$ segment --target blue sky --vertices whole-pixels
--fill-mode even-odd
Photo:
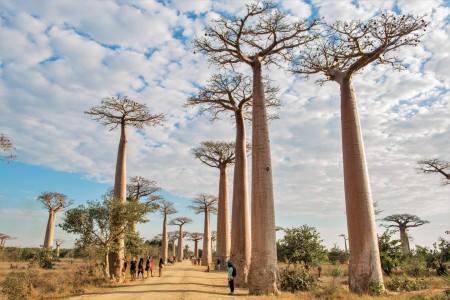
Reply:
[[[202,231],[203,219],[185,208],[197,193],[218,194],[218,171],[195,161],[190,150],[204,140],[234,140],[234,128],[227,118],[211,124],[206,116],[198,116],[195,109],[182,107],[188,97],[217,70],[209,66],[205,57],[192,53],[191,40],[202,33],[203,25],[220,14],[242,12],[244,1],[190,1],[20,1],[5,0],[0,3],[0,40],[4,41],[0,45],[0,133],[6,134],[15,145],[18,159],[9,163],[0,162],[0,232],[18,237],[7,245],[37,246],[43,243],[47,213],[35,199],[43,190],[64,193],[78,205],[89,199],[98,199],[113,183],[119,132],[111,132],[82,113],[110,95],[126,95],[138,102],[145,102],[153,113],[164,113],[169,116],[165,126],[129,132],[128,176],[142,176],[157,181],[167,199],[174,202],[180,216],[190,216],[196,221],[185,228],[189,231]],[[395,0],[377,1],[332,0],[287,0],[279,2],[292,18],[322,17],[327,21],[369,18],[384,8],[403,13],[428,14],[430,28],[419,47],[402,49],[398,54],[405,58],[408,70],[393,73],[387,66],[368,67],[354,78],[362,126],[373,197],[384,211],[381,217],[396,213],[413,213],[431,222],[410,231],[415,243],[430,246],[450,228],[450,186],[442,186],[439,176],[415,174],[414,167],[417,160],[427,158],[450,160],[448,152],[450,123],[449,96],[449,7],[444,0]],[[343,241],[339,234],[347,232],[343,188],[338,85],[331,82],[320,87],[277,68],[265,70],[279,86],[283,107],[278,111],[280,119],[272,122],[270,129],[277,225],[291,227],[305,224],[317,227],[328,248],[337,243],[343,248]],[[142,236],[150,239],[161,231],[161,216],[149,215],[151,222],[137,226]],[[57,228],[55,237],[66,240],[65,246],[72,245],[74,238]],[[240,70],[249,73],[243,65]]]

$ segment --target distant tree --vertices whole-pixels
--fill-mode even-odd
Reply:
[[[370,293],[372,284],[383,285],[383,280],[378,251],[375,217],[363,142],[362,133],[352,77],[368,65],[385,64],[396,70],[401,70],[404,66],[402,60],[393,54],[401,48],[418,45],[420,37],[428,24],[422,17],[410,15],[399,16],[389,12],[383,12],[366,21],[337,21],[332,24],[326,24],[320,39],[313,43],[308,44],[305,51],[300,54],[295,72],[307,76],[317,73],[326,75],[317,82],[321,84],[326,81],[333,81],[340,85],[343,159],[344,179],[350,254],[349,275],[349,283],[350,291],[360,293]]]
[[[394,270],[401,264],[403,256],[402,250],[402,246],[400,240],[392,239],[392,237],[396,230],[389,230],[387,229],[382,235],[378,237],[378,241],[380,257],[381,265],[382,269],[387,275],[391,275],[393,270]]]
[[[171,231],[173,232],[168,232],[167,236],[168,242],[170,242],[173,244],[171,245],[172,251],[172,257],[176,257],[176,246],[175,242],[178,240],[179,236],[179,231]]]
[[[393,227],[398,229],[400,233],[400,240],[402,245],[403,253],[406,254],[410,252],[409,237],[408,239],[407,230],[408,228],[421,226],[425,224],[429,223],[429,221],[423,220],[418,217],[419,216],[408,214],[393,214],[382,219],[382,221],[395,223],[397,224],[385,225],[382,226],[386,228],[391,228]]]
[[[142,199],[146,197],[147,199],[145,203],[148,207],[149,213],[155,212],[159,207],[158,201],[163,198],[159,195],[154,194],[162,189],[160,187],[156,186],[156,182],[145,178],[140,176],[134,176],[129,179],[129,184],[127,184],[127,201],[136,201],[138,202]],[[132,232],[137,232],[136,224],[135,222],[131,224]]]
[[[197,195],[192,201],[193,205],[189,206],[190,209],[194,210],[196,214],[204,213],[204,224],[203,243],[203,247],[202,266],[209,266],[212,262],[212,244],[211,237],[210,214],[213,213],[217,213],[217,202],[218,200],[216,196],[204,194],[203,193]]]
[[[54,237],[55,217],[58,212],[73,204],[73,200],[67,198],[67,196],[63,194],[54,192],[44,192],[36,198],[38,201],[42,203],[49,213],[49,217],[46,229],[45,235],[44,244],[43,243],[44,248],[52,249],[52,246]]]
[[[185,235],[183,234],[183,230],[182,228],[185,224],[192,223],[192,219],[187,217],[177,217],[179,218],[172,219],[169,224],[170,225],[174,225],[179,226],[178,239],[177,260],[178,262],[182,262],[183,258],[183,239]]]
[[[204,54],[208,56],[210,62],[224,68],[231,68],[239,64],[244,64],[251,68],[253,77],[252,82],[252,145],[253,151],[252,158],[251,233],[252,237],[251,254],[251,260],[256,263],[248,268],[250,256],[246,257],[244,264],[238,272],[242,275],[235,278],[236,283],[241,284],[247,281],[247,272],[252,273],[249,289],[251,294],[270,294],[278,292],[278,269],[277,265],[275,220],[269,131],[263,79],[263,66],[274,65],[281,67],[286,61],[290,61],[298,48],[314,39],[317,35],[311,34],[311,29],[317,24],[294,20],[281,10],[276,2],[264,1],[260,3],[250,3],[237,15],[224,14],[209,25],[205,26],[205,34],[194,39],[194,48]]]
[[[166,260],[169,256],[168,249],[168,242],[167,221],[167,217],[178,212],[174,207],[173,203],[163,198],[159,200],[159,208],[160,212],[163,217],[163,223],[162,240],[161,257]]]
[[[189,234],[189,240],[194,241],[194,258],[198,258],[199,257],[198,250],[198,241],[202,239],[203,239],[203,234],[199,232],[194,232]]]
[[[347,243],[348,239],[346,235],[344,234],[340,234],[339,236],[343,237],[344,241],[345,248],[345,252],[348,252]]]
[[[343,263],[347,262],[348,258],[348,253],[347,251],[342,249],[336,244],[334,244],[334,245],[328,252],[328,260],[331,262],[333,262],[340,261],[338,262]]]
[[[427,160],[420,160],[417,162],[418,166],[415,170],[419,173],[429,174],[434,173],[439,173],[443,175],[444,176],[443,181],[443,185],[447,185],[450,184],[450,162],[437,159],[429,159]]]
[[[5,247],[6,242],[7,240],[11,240],[16,239],[16,238],[6,234],[0,233],[0,249],[4,249]]]
[[[103,257],[104,267],[103,271],[106,278],[110,278],[109,265],[109,258],[108,254],[112,251],[116,251],[118,246],[116,242],[117,238],[124,235],[132,222],[144,219],[147,213],[147,209],[144,205],[131,201],[124,204],[118,201],[115,197],[109,196],[103,196],[102,201],[87,201],[87,206],[81,205],[76,208],[67,210],[63,219],[63,223],[59,225],[66,232],[81,235],[76,241],[85,248],[94,247],[101,253]],[[114,217],[114,225],[112,220]]]
[[[230,256],[230,246],[232,243],[230,240],[229,204],[228,175],[228,166],[235,163],[235,156],[236,144],[231,142],[211,141],[203,141],[200,145],[192,150],[193,155],[206,165],[212,167],[219,169],[220,174],[219,181],[218,210],[217,224],[218,238],[218,249],[217,256],[224,261]],[[243,237],[249,229],[249,222],[244,216],[248,211],[248,204],[247,207],[247,212],[244,207],[236,215],[241,215],[240,224],[239,236],[234,237],[243,243],[239,245],[239,252],[244,258],[249,249],[247,249],[247,243],[251,239]],[[238,261],[237,266],[242,259],[233,259],[233,261]],[[236,185],[233,190],[240,189]]]
[[[327,256],[328,252],[323,244],[319,234],[316,230],[316,228],[304,225],[298,228],[285,228],[284,230],[285,234],[283,238],[278,241],[278,254],[279,260],[289,263],[303,263],[308,270],[310,267],[321,263],[327,260]]]
[[[126,201],[126,156],[127,134],[127,128],[130,126],[138,129],[142,129],[146,126],[152,126],[161,125],[165,120],[165,114],[150,114],[149,110],[146,104],[141,104],[133,101],[126,97],[109,97],[101,101],[101,105],[84,112],[103,125],[110,127],[110,130],[114,130],[120,127],[121,132],[116,165],[114,188],[114,195],[123,205]],[[116,265],[110,265],[110,273],[121,282],[122,274],[121,270],[123,266],[124,248],[124,236],[119,236],[117,240],[118,247],[115,247],[116,251],[110,254],[110,262],[120,262]]]
[[[4,160],[9,161],[7,160],[15,159],[16,157],[13,153],[13,152],[15,149],[13,146],[12,142],[10,141],[8,137],[3,134],[1,134],[0,137],[0,160]]]

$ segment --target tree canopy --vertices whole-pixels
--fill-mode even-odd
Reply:
[[[449,185],[450,183],[450,162],[442,160],[436,159],[430,159],[426,160],[420,160],[417,162],[418,166],[416,169],[417,172],[427,174],[438,173],[444,176],[443,181],[443,185]]]

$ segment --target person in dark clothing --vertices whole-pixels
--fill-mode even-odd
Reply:
[[[234,295],[234,278],[236,274],[235,268],[231,260],[228,260],[227,264],[228,268],[228,281],[230,289],[230,295]]]
[[[131,281],[137,280],[136,279],[136,272],[137,264],[136,259],[134,256],[130,262],[130,269]]]
[[[125,282],[126,280],[126,271],[128,263],[127,261],[127,257],[126,256],[123,260],[123,264],[122,273],[124,280]]]
[[[147,277],[146,278],[150,277],[149,276],[149,271],[152,278],[153,276],[152,272],[153,266],[152,260],[149,257],[148,255],[146,261],[146,265],[145,269],[147,273]]]
[[[163,276],[162,275],[162,269],[164,266],[163,260],[164,259],[160,258],[159,263],[159,277]]]
[[[137,278],[139,278],[140,273],[142,277],[143,280],[144,278],[144,259],[142,258],[140,258],[138,265],[138,269]]]

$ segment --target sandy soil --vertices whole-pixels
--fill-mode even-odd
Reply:
[[[91,294],[69,298],[73,300],[84,300],[88,299],[105,300],[120,300],[124,299],[129,300],[147,299],[170,300],[193,300],[212,299],[216,300],[240,298],[245,297],[245,299],[262,299],[263,297],[256,297],[248,296],[248,290],[236,288],[234,297],[229,295],[229,290],[226,271],[218,271],[204,272],[205,267],[194,266],[187,261],[177,263],[173,266],[168,266],[164,268],[162,277],[157,277],[157,271],[154,272],[154,276],[144,280],[140,279],[132,282],[129,281],[119,286],[101,294]],[[266,299],[277,298],[275,297],[264,297]],[[129,278],[129,274],[127,274],[127,281]]]

